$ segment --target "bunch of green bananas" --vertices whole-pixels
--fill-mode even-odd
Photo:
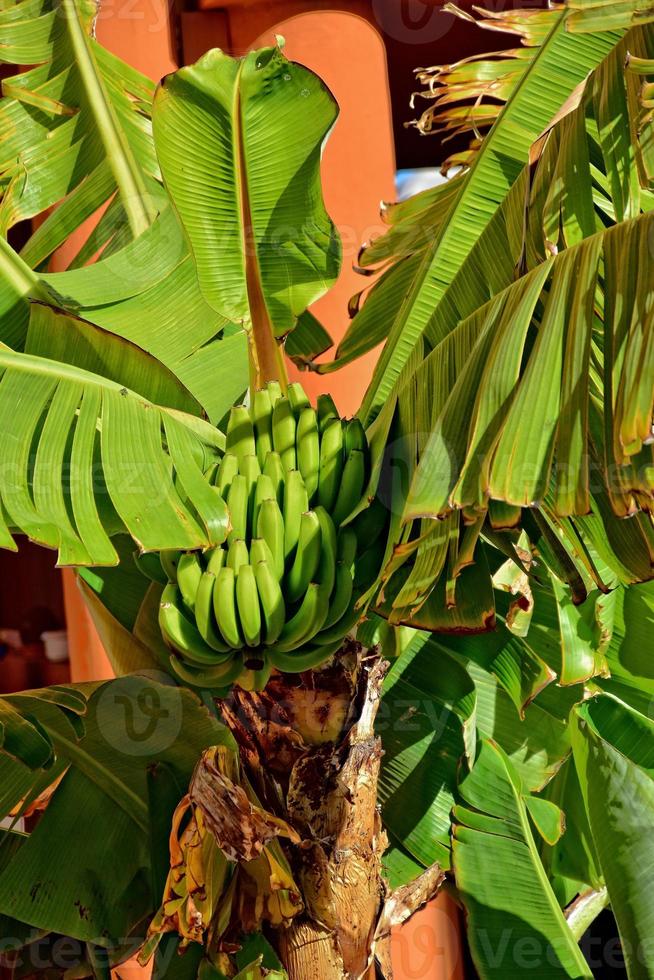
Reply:
[[[208,477],[227,502],[232,527],[225,545],[203,553],[163,552],[160,557],[166,583],[161,600],[159,621],[164,640],[174,652],[170,667],[184,683],[203,688],[227,688],[235,682],[247,689],[263,689],[273,668],[286,672],[301,672],[318,666],[335,653],[360,616],[355,602],[379,570],[386,514],[380,504],[350,524],[341,526],[359,504],[368,481],[369,455],[365,433],[359,420],[342,421],[330,396],[321,396],[314,411],[300,384],[291,384],[285,396],[276,383],[256,392],[249,407],[233,407],[227,429],[225,454]]]

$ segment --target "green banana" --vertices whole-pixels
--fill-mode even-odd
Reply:
[[[349,454],[345,462],[335,503],[332,513],[334,523],[338,526],[344,522],[360,502],[364,488],[366,465],[364,452],[353,448]]]
[[[255,506],[255,499],[256,489],[259,477],[262,475],[257,456],[246,456],[242,458],[240,466],[240,473],[245,476],[248,493],[248,532],[252,528],[252,524]]]
[[[227,539],[229,543],[238,538],[245,539],[247,532],[248,502],[248,490],[246,478],[242,474],[238,474],[233,479],[227,498],[227,502],[232,530],[230,532]]]
[[[226,562],[227,551],[222,547],[218,547],[209,551],[209,559],[207,563],[207,570],[216,576]]]
[[[277,497],[275,487],[271,478],[267,474],[264,473],[258,478],[255,490],[252,514],[251,527],[254,534],[258,524],[258,517],[261,505],[263,500],[270,499],[277,501]]]
[[[338,623],[348,610],[353,595],[354,583],[351,570],[345,562],[337,562],[334,590],[330,599],[330,608],[321,630],[326,630]]]
[[[367,440],[364,428],[360,420],[356,417],[345,423],[344,444],[346,458],[354,449],[365,453],[368,448]]]
[[[148,579],[163,585],[167,584],[169,580],[168,575],[164,572],[161,561],[159,552],[140,553],[136,550],[133,554],[134,561],[139,571]]]
[[[315,638],[315,642],[324,643],[334,641],[345,636],[360,616],[358,610],[351,623],[350,616],[354,608],[353,595],[354,591],[353,568],[356,556],[357,546],[357,536],[351,528],[345,528],[338,533],[337,542],[337,559],[334,589],[330,598],[330,608],[320,633]]]
[[[301,385],[294,383],[283,390],[277,381],[252,394],[248,407],[234,406],[227,422],[226,450],[218,463],[216,454],[203,453],[197,464],[206,467],[206,478],[227,503],[231,528],[226,543],[202,554],[168,551],[155,556],[135,555],[135,562],[145,575],[166,585],[160,616],[162,636],[175,652],[170,669],[184,683],[225,695],[234,683],[252,691],[263,689],[274,666],[289,673],[308,670],[330,658],[362,614],[355,606],[367,600],[366,588],[376,579],[385,548],[388,512],[377,500],[361,513],[370,463],[366,433],[359,419],[341,420],[331,396],[322,395],[315,411]]]
[[[196,552],[183,553],[179,560],[177,568],[177,582],[183,600],[185,604],[190,610],[194,610],[196,596],[202,575],[203,569],[199,556]]]
[[[262,667],[249,667],[247,659],[242,672],[239,676],[236,683],[244,690],[249,692],[254,691],[262,691],[265,687],[271,675],[273,667],[269,657],[265,656],[261,663]]]
[[[248,564],[241,567],[237,577],[235,589],[238,612],[242,631],[246,644],[251,647],[259,647],[261,640],[261,611],[259,601],[259,595],[255,575],[252,566]]]
[[[363,615],[360,609],[356,609],[356,602],[351,602],[343,617],[330,627],[322,629],[314,638],[314,642],[322,644],[328,644],[338,642],[341,646],[344,639],[351,631]]]
[[[279,454],[273,451],[267,455],[263,470],[263,474],[267,476],[271,479],[274,489],[276,498],[280,508],[283,506],[283,493],[285,473]]]
[[[301,385],[296,382],[289,384],[287,392],[287,396],[296,419],[303,410],[310,406],[309,400]]]
[[[269,390],[261,389],[254,393],[251,412],[256,438],[256,447],[259,464],[263,467],[267,453],[273,449],[272,432],[272,403]]]
[[[235,582],[236,578],[234,570],[225,566],[219,572],[216,578],[213,594],[215,618],[220,632],[223,638],[228,645],[236,649],[242,648],[243,642],[237,611],[235,589]]]
[[[273,569],[274,567],[274,561],[272,553],[266,541],[262,538],[253,538],[250,544],[250,563],[254,566],[261,561],[268,561]]]
[[[239,471],[239,465],[238,458],[232,453],[225,453],[220,464],[216,480],[216,485],[222,497],[226,500],[232,481]]]
[[[266,387],[270,397],[273,408],[276,403],[283,395],[281,384],[278,381],[272,380],[267,382]]]
[[[214,665],[223,661],[220,653],[213,649],[202,639],[195,623],[189,618],[183,608],[183,602],[178,587],[170,583],[164,590],[161,598],[159,610],[159,624],[163,638],[169,646],[190,662],[202,665]]]
[[[284,598],[281,588],[270,561],[262,560],[254,563],[254,570],[263,618],[264,629],[263,634],[263,641],[268,644],[273,643],[279,638],[285,623],[286,613]]]
[[[343,431],[340,419],[330,419],[326,424],[322,433],[320,451],[320,467],[318,497],[320,505],[331,511],[336,501],[341,479],[343,467]]]
[[[242,539],[235,539],[230,545],[227,554],[227,566],[233,570],[237,577],[242,567],[248,564],[250,560],[248,548],[246,542]]]
[[[284,554],[287,562],[292,558],[297,545],[302,514],[308,510],[309,505],[307,491],[299,470],[291,470],[287,475],[284,488],[284,500],[283,513],[285,534],[284,539]]]
[[[319,506],[314,510],[320,522],[322,540],[321,557],[316,579],[320,585],[321,591],[328,601],[335,583],[337,552],[337,540],[336,531],[332,519],[325,509]]]
[[[275,451],[279,454],[285,472],[296,469],[296,420],[289,399],[282,397],[274,404],[272,420],[273,443]]]
[[[285,593],[289,602],[297,602],[305,592],[310,582],[314,580],[320,563],[322,544],[322,535],[319,517],[314,511],[306,511],[301,517],[297,548],[292,566],[286,577],[285,586]]]
[[[358,543],[356,534],[350,526],[339,530],[337,538],[337,561],[346,564],[351,570],[356,557],[358,547]]]
[[[259,463],[257,454],[247,455],[242,457],[239,463],[239,472],[245,476],[249,488],[256,486],[257,481],[262,472]]]
[[[272,555],[274,565],[273,566],[278,579],[281,580],[284,574],[285,563],[284,558],[284,520],[276,500],[264,500],[259,510],[256,532],[258,537],[263,538],[266,542]]]
[[[318,667],[335,654],[341,647],[341,641],[334,641],[330,644],[310,644],[287,654],[273,648],[267,652],[272,666],[284,673],[301,673]]]
[[[270,652],[287,653],[308,642],[319,630],[325,617],[325,604],[320,585],[316,583],[310,583],[299,608],[293,617],[285,623],[278,639],[274,644],[270,644],[268,648]]]
[[[182,553],[177,550],[164,550],[159,553],[159,558],[162,570],[168,581],[175,584],[177,580],[177,566]]]
[[[302,410],[299,416],[297,425],[296,436],[297,464],[305,483],[310,504],[318,489],[320,466],[320,439],[317,416],[314,410],[310,407]]]
[[[224,654],[232,653],[231,649],[223,640],[216,627],[213,606],[213,594],[216,580],[216,576],[213,572],[206,570],[202,576],[196,598],[195,617],[198,630],[202,638],[212,649]]]
[[[235,406],[231,410],[228,422],[226,436],[226,452],[234,453],[240,461],[245,455],[256,455],[256,446],[254,428],[248,409],[243,406]]]
[[[235,653],[225,664],[200,670],[193,670],[188,668],[175,657],[171,655],[170,662],[173,671],[184,684],[200,689],[212,689],[218,687],[222,688],[235,682],[243,670],[243,661],[240,654]]]
[[[317,413],[320,432],[322,434],[328,422],[334,419],[341,419],[338,410],[331,396],[325,393],[318,396],[317,401]]]

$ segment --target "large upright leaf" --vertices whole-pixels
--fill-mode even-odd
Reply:
[[[309,70],[286,59],[279,48],[267,48],[236,61],[218,50],[210,51],[195,64],[165,78],[156,94],[153,121],[156,146],[165,182],[186,231],[195,258],[201,290],[210,305],[231,320],[255,323],[267,319],[279,337],[294,327],[296,317],[334,282],[340,263],[340,245],[334,227],[324,209],[319,178],[321,145],[337,116],[336,102],[324,84]]]
[[[602,695],[577,707],[573,717],[573,742],[575,763],[586,803],[591,830],[600,865],[608,890],[612,909],[618,923],[629,980],[647,980],[654,969],[654,955],[651,940],[654,923],[654,909],[651,898],[654,875],[654,858],[651,829],[654,818],[654,722],[610,695]]]

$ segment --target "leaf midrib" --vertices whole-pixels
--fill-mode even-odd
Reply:
[[[88,38],[81,24],[75,0],[60,0],[79,74],[108,162],[116,182],[121,199],[134,239],[146,230],[156,217],[156,212],[147,193],[143,176],[120,127],[93,55]]]

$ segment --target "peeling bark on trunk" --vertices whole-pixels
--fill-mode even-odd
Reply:
[[[365,976],[370,966],[372,944],[384,893],[381,871],[381,858],[387,845],[377,806],[377,787],[382,753],[380,739],[374,735],[374,725],[386,664],[378,661],[361,671],[360,696],[362,700],[361,714],[340,745],[321,746],[308,751],[293,767],[287,798],[289,822],[300,832],[304,842],[299,851],[299,878],[306,907],[304,915],[279,936],[281,957],[291,977],[320,976],[326,979]],[[321,973],[310,972],[320,964]]]
[[[288,925],[267,931],[291,980],[367,980],[376,976],[391,977],[389,941],[391,927],[405,919],[433,896],[443,880],[439,868],[430,869],[415,885],[389,895],[382,877],[382,856],[387,844],[376,799],[383,747],[373,730],[387,664],[349,640],[329,668],[298,677],[276,675],[262,695],[237,690],[221,705],[223,716],[239,743],[241,764],[263,807],[288,823],[299,836],[299,842],[284,840],[283,848],[301,892],[304,908]]]

